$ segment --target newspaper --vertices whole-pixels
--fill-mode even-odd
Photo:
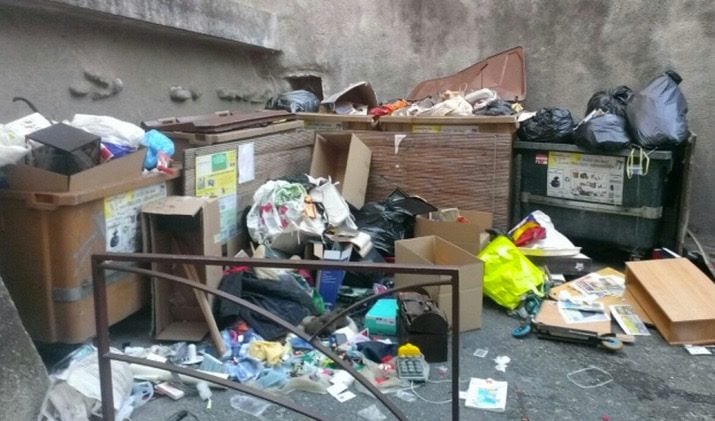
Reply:
[[[585,312],[601,313],[605,313],[606,311],[604,304],[601,302],[594,302],[590,303],[586,302],[577,302],[560,300],[558,303],[558,308],[566,310],[577,310]]]
[[[606,296],[614,296],[621,297],[625,290],[625,282],[623,278],[612,275],[603,275],[596,273],[591,273],[573,281],[570,285],[583,294],[589,294],[601,297]]]
[[[559,312],[566,323],[590,323],[606,321],[610,320],[608,313],[604,312],[598,312],[567,309],[559,307]]]
[[[644,323],[641,320],[635,313],[630,305],[611,305],[609,307],[613,316],[625,333],[629,335],[642,335],[646,336],[650,334]]]

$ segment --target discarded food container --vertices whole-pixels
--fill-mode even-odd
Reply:
[[[100,185],[77,192],[59,192],[0,190],[0,235],[4,244],[0,249],[0,270],[3,279],[17,307],[25,328],[33,339],[43,342],[80,343],[95,335],[95,328],[91,264],[91,255],[108,251],[135,252],[140,251],[138,214],[141,204],[165,195],[173,189],[172,180],[179,175],[154,174],[142,177],[138,166],[136,176],[129,178],[115,177],[114,182]],[[135,274],[112,272],[106,274],[109,324],[116,323],[140,309],[147,302],[149,285]],[[143,153],[136,162],[141,165]]]

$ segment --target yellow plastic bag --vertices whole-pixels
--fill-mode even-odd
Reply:
[[[498,304],[511,310],[517,308],[525,294],[533,292],[539,296],[544,296],[541,290],[544,280],[544,273],[522,254],[509,238],[503,236],[499,236],[492,241],[476,256],[484,262],[484,274],[483,289],[484,293]]]

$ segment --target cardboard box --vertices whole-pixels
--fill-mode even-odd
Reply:
[[[221,256],[219,217],[219,204],[217,199],[213,199],[182,196],[171,196],[147,204],[142,209],[142,220],[144,252],[154,253],[187,254],[210,256]],[[152,284],[153,330],[155,338],[160,340],[201,341],[208,331],[208,326],[197,301],[192,288],[160,279],[154,279]],[[200,282],[217,289],[222,276],[222,268],[218,266],[196,267]],[[190,278],[181,265],[169,265],[156,263],[152,265],[152,269],[187,278]],[[211,304],[214,297],[210,294],[206,294]]]
[[[371,151],[355,134],[347,133],[336,133],[332,134],[317,134],[314,146],[310,172],[312,177],[331,177],[332,181],[339,183],[337,188],[348,203],[359,209],[364,205],[372,155]]]
[[[626,287],[650,318],[666,341],[670,344],[702,344],[715,343],[715,284],[689,260],[684,258],[626,262]]]
[[[143,148],[135,152],[71,175],[65,175],[45,170],[24,164],[7,165],[3,170],[6,175],[10,188],[14,190],[21,190],[51,192],[75,192],[99,189],[107,185],[115,184],[119,180],[136,178],[142,173],[146,149]]]
[[[460,210],[459,214],[466,218],[467,222],[445,221],[434,220],[433,214],[426,216],[418,215],[416,219],[415,231],[414,232],[415,237],[421,237],[433,235],[438,236],[454,244],[475,255],[481,250],[481,234],[488,229],[492,228],[492,214],[488,212],[465,210]]]
[[[369,331],[370,335],[396,335],[397,331],[397,299],[378,299],[365,316],[365,326]]]
[[[459,267],[460,287],[459,293],[461,301],[460,310],[460,332],[478,329],[481,327],[483,262],[470,253],[454,244],[435,236],[428,236],[405,240],[395,241],[395,251],[396,263],[450,265]],[[425,288],[429,295],[446,314],[451,326],[451,302],[452,286],[439,286]],[[395,274],[395,286],[402,286],[422,282],[439,280],[439,276],[433,275],[419,275]]]
[[[316,279],[316,286],[328,310],[332,310],[337,302],[338,294],[343,282],[346,271],[342,270],[319,270]],[[325,260],[329,260],[346,262],[350,260],[352,249],[352,244],[348,243],[339,243],[339,250],[330,250],[326,249],[323,243],[316,241],[309,243],[310,253],[310,257]]]

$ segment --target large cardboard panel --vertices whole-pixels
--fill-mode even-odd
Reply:
[[[41,169],[24,164],[10,165],[4,169],[11,189],[20,190],[50,192],[77,192],[86,190],[97,189],[109,184],[113,184],[122,179],[134,179],[142,173],[146,149],[142,148],[138,151],[69,176]]]
[[[492,214],[488,212],[465,210],[460,210],[460,214],[466,218],[466,222],[453,222],[432,220],[425,216],[420,215],[416,216],[415,237],[420,237],[433,235],[438,236],[450,242],[475,255],[481,250],[481,245],[480,234],[486,230],[492,228]]]
[[[334,182],[338,182],[338,189],[347,202],[359,209],[364,206],[372,154],[371,150],[355,134],[345,133],[324,133],[316,135],[310,171],[310,175],[316,177],[331,177]]]
[[[626,286],[641,306],[653,321],[658,330],[669,344],[696,344],[715,343],[715,284],[691,262],[684,258],[626,262]]]
[[[183,196],[172,196],[149,203],[142,208],[142,221],[145,252],[213,256],[221,256],[218,200],[214,199]],[[155,279],[152,285],[153,329],[155,338],[161,340],[174,340],[197,341],[202,340],[209,329],[192,289],[186,286],[172,283],[165,280]],[[208,266],[204,268],[197,268],[199,281],[210,287],[217,288],[222,276],[222,267]],[[152,269],[188,278],[190,277],[181,266],[158,264],[152,264]],[[213,302],[213,296],[208,294],[209,302]]]
[[[459,266],[460,285],[459,290],[460,298],[465,297],[460,303],[460,332],[481,328],[483,262],[470,253],[455,245],[441,238],[434,236],[428,236],[399,241],[395,241],[395,253],[396,263],[408,263]],[[445,304],[447,297],[451,300],[452,286],[442,286],[424,288],[430,296],[447,314],[448,319],[451,324],[451,313],[441,307],[440,301]],[[395,274],[395,280],[396,286],[410,285],[422,282],[439,280],[439,276],[433,275],[421,275]],[[479,294],[479,300],[474,298]]]

